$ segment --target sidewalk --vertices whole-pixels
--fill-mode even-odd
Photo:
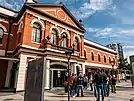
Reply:
[[[115,94],[110,94],[110,96],[105,98],[105,101],[130,101],[131,98],[134,97],[134,88],[131,88],[131,84],[128,80],[128,82],[122,82],[117,84],[117,93]],[[65,95],[64,90],[64,88],[56,88],[50,91],[45,91],[44,95],[45,95],[44,99],[46,100],[44,101],[67,101],[67,92]],[[0,101],[24,101],[24,93],[22,92],[18,93],[0,93]],[[92,92],[88,89],[89,90],[85,90],[84,93],[84,97],[76,97],[74,98],[70,97],[71,99],[71,101],[96,101],[95,97],[93,96],[93,92]]]

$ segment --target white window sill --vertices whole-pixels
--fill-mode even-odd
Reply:
[[[41,43],[36,42],[32,41],[31,40],[32,43],[41,45]]]

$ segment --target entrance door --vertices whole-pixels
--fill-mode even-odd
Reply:
[[[65,71],[57,70],[53,70],[53,87],[60,87],[64,86],[64,81]]]
[[[13,66],[11,71],[10,84],[10,88],[14,88],[15,82],[15,78],[17,66],[17,65],[18,64],[13,62]]]

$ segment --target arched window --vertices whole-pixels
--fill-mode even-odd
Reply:
[[[75,37],[74,46],[75,44],[74,49],[78,51],[79,51],[79,42],[77,37]]]
[[[104,63],[106,63],[106,56],[104,56]]]
[[[40,43],[41,41],[41,28],[40,24],[39,24],[35,22],[33,25],[32,34],[32,41]]]
[[[64,33],[62,33],[61,38],[62,38],[61,41],[62,39],[61,46],[63,47],[67,47],[67,43],[68,45],[67,40],[67,35],[64,31]]]
[[[111,65],[111,58],[109,56],[109,62]]]
[[[2,44],[2,40],[3,38],[4,32],[3,28],[0,27],[0,44]]]
[[[100,54],[98,54],[98,62],[102,61],[101,60]]]
[[[91,52],[91,58],[94,62],[94,54],[95,53]]]
[[[54,29],[52,29],[51,37],[52,39],[52,44],[57,45],[58,45],[58,38],[57,31]]]
[[[85,59],[87,59],[86,52],[86,50],[84,50],[84,55]]]

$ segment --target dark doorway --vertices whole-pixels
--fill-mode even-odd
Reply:
[[[64,86],[64,81],[65,71],[55,70],[53,70],[53,87],[60,87]]]
[[[78,77],[79,73],[79,68],[80,67],[76,66],[76,70],[77,74],[76,74]]]
[[[17,67],[17,63],[15,62],[13,62],[13,66],[11,72],[10,84],[10,88],[14,88],[15,82],[15,78]]]
[[[8,66],[8,61],[6,60],[1,60],[0,58],[0,68],[1,66],[0,73],[0,89],[4,88],[6,77],[7,70]]]

